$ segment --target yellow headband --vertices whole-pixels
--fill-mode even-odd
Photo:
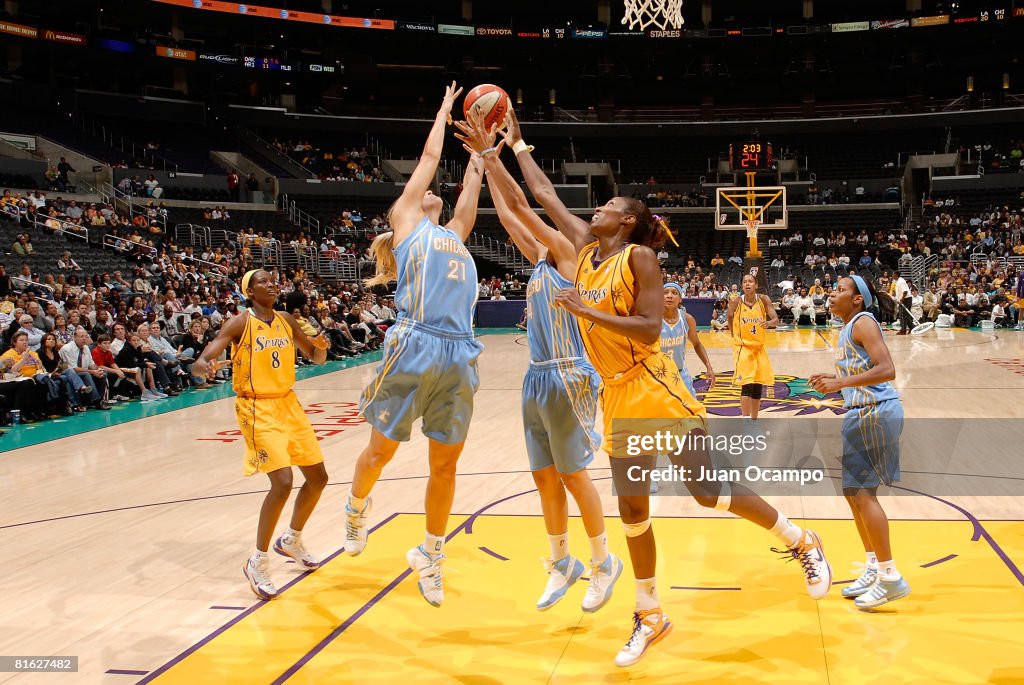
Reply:
[[[251,278],[261,269],[254,269],[246,272],[242,279],[241,284],[241,288],[243,297],[248,297],[246,294]]]

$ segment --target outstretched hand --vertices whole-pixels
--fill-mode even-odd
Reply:
[[[454,124],[462,133],[456,133],[455,137],[460,140],[468,151],[480,154],[485,150],[495,146],[497,124],[487,127],[485,123],[483,114],[478,107],[473,107],[467,115],[468,121],[458,121]]]
[[[522,136],[520,126],[514,110],[510,109],[507,113],[504,122],[504,129],[500,132],[506,144],[510,146],[514,146],[518,142],[522,141]]]
[[[446,87],[445,93],[440,110],[445,114],[449,125],[453,123],[451,112],[455,102],[464,90],[460,87],[458,87],[454,79],[451,84]]]

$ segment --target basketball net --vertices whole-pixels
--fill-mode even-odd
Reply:
[[[624,0],[625,14],[622,19],[622,24],[628,24],[631,30],[645,30],[649,27],[654,26],[664,30],[681,28],[684,22],[682,15],[682,0]]]
[[[757,247],[757,234],[760,221],[755,218],[751,219],[744,219],[743,222],[746,226],[746,233],[748,238],[750,253],[753,254],[759,254]]]

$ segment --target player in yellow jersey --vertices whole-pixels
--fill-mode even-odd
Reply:
[[[320,562],[303,547],[300,533],[319,499],[328,479],[320,448],[312,427],[294,392],[296,347],[315,364],[324,363],[329,342],[325,336],[308,337],[290,314],[273,310],[280,289],[273,276],[263,269],[245,273],[240,286],[247,299],[248,311],[225,321],[217,337],[208,345],[192,367],[193,375],[203,377],[216,371],[213,361],[231,345],[236,418],[246,442],[244,474],[266,473],[272,486],[264,500],[260,515],[255,550],[242,569],[253,591],[261,599],[273,599],[278,593],[270,578],[268,551],[276,525],[292,489],[292,466],[298,466],[306,479],[296,498],[289,529],[274,541],[274,550],[309,570],[318,568]]]
[[[533,195],[560,230],[576,245],[579,255],[575,288],[563,289],[556,297],[556,302],[578,317],[580,332],[589,357],[601,377],[605,449],[611,453],[610,465],[636,583],[636,605],[631,636],[614,661],[620,667],[637,663],[650,647],[665,637],[673,629],[658,599],[655,575],[656,549],[649,504],[649,480],[636,478],[636,473],[648,474],[656,465],[656,453],[633,457],[620,450],[623,434],[613,433],[615,422],[625,419],[682,425],[693,435],[705,434],[705,408],[688,392],[673,361],[659,347],[664,299],[660,266],[654,251],[668,236],[664,222],[655,222],[646,204],[633,198],[616,197],[596,210],[590,222],[573,215],[558,198],[549,180],[533,159],[512,116],[504,139],[514,152]],[[770,530],[786,543],[787,555],[799,561],[811,596],[817,599],[826,595],[832,577],[817,534],[801,529],[744,486],[730,483],[689,482],[685,483],[699,505],[733,513]],[[688,451],[672,461],[689,469],[713,468],[707,451]]]
[[[730,301],[727,314],[734,345],[734,384],[741,387],[741,410],[746,422],[756,421],[764,386],[774,387],[774,373],[765,346],[767,329],[777,327],[779,319],[768,296],[757,292],[756,277],[747,273],[742,280],[742,297]]]

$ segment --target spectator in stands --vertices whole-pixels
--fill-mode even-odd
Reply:
[[[777,255],[771,262],[771,268],[776,269],[780,269],[785,268],[785,261],[783,260],[781,255]]]
[[[72,257],[70,251],[64,251],[62,257],[57,260],[57,268],[62,271],[81,271],[81,268],[78,264]]]
[[[191,375],[191,367],[194,360],[198,359],[208,344],[203,332],[201,319],[193,319],[190,324],[188,331],[182,336],[177,353],[184,371],[190,375],[193,387],[197,389],[207,389],[211,383],[216,384],[221,381],[212,381],[208,383],[206,378]]]
[[[924,320],[923,297],[916,286],[911,286],[911,304],[910,309],[912,318],[920,322]]]
[[[237,170],[233,170],[226,176],[227,185],[231,202],[239,202],[240,188],[240,177]]]
[[[159,187],[159,182],[153,174],[149,174],[143,184],[145,194],[149,197],[160,197],[155,193]]]
[[[250,173],[246,181],[246,189],[248,193],[248,198],[249,202],[256,202],[255,195],[259,190],[260,185],[255,173]]]
[[[792,318],[795,322],[796,317],[793,311],[796,301],[796,295],[792,287],[788,287],[783,290],[783,295],[780,302],[779,313],[780,319],[787,317]]]
[[[17,240],[13,243],[11,251],[14,255],[27,258],[35,256],[35,251],[33,246],[27,233],[24,233],[18,236]]]
[[[866,191],[862,183],[858,182],[858,183],[854,190],[854,194],[856,202],[861,203],[865,202]]]
[[[112,402],[127,401],[131,398],[123,393],[128,391],[124,388],[126,380],[126,374],[117,364],[111,349],[111,340],[109,335],[101,335],[97,340],[95,346],[92,350],[92,356],[95,368],[103,372],[110,386],[108,391],[112,397]]]
[[[874,263],[873,259],[870,255],[869,250],[864,250],[863,254],[860,258],[858,262],[858,267],[863,269],[868,268]]]
[[[82,407],[82,401],[86,395],[94,409],[109,410],[111,405],[103,398],[107,389],[105,374],[102,370],[95,368],[95,363],[88,348],[89,336],[87,331],[80,327],[75,330],[72,342],[62,347],[60,351],[61,360],[75,373],[69,376],[76,392],[72,401],[78,407]],[[77,410],[84,412],[84,407]]]
[[[113,334],[112,325],[112,320],[106,308],[104,307],[97,309],[95,316],[96,320],[91,332],[92,338],[98,341],[101,336],[106,336],[111,339]]]
[[[727,301],[723,300],[719,300],[715,302],[711,320],[711,326],[713,331],[727,331],[729,327],[728,322],[728,314]]]
[[[816,309],[813,301],[806,288],[801,288],[799,292],[799,296],[795,299],[793,307],[794,323],[799,324],[801,316],[806,315],[808,316],[813,326],[817,327],[816,318]]]
[[[55,323],[52,331],[56,338],[59,345],[62,347],[72,341],[74,337],[74,329],[68,327],[66,315],[61,314],[57,314],[54,319]]]
[[[158,366],[155,362],[147,359],[143,351],[143,341],[137,333],[133,333],[128,336],[127,342],[122,342],[120,349],[116,355],[115,359],[119,366],[131,375],[140,392],[140,398],[142,402],[151,402],[166,398],[170,396],[158,389],[155,380],[155,372]],[[125,332],[122,326],[121,333]]]
[[[940,299],[937,286],[933,281],[923,296],[922,305],[922,313],[924,321],[935,321],[940,311]]]
[[[720,253],[716,253],[710,262],[710,267],[715,267],[724,266],[725,261],[720,255]]]
[[[76,172],[76,170],[67,161],[65,157],[60,157],[60,160],[56,168],[58,176],[57,183],[58,189],[62,192],[66,192],[71,186],[69,179],[69,173]]]
[[[728,263],[737,265],[742,267],[743,263],[743,258],[736,254],[734,254],[728,259]]]
[[[44,386],[34,381],[35,375],[43,369],[42,364],[37,354],[28,348],[27,336],[19,330],[12,338],[12,346],[0,358],[0,368],[4,373],[4,381],[0,383],[0,395],[6,398],[9,405],[21,412],[22,422],[31,423],[46,418],[43,410],[47,391]]]
[[[18,322],[20,326],[15,334],[24,332],[27,337],[27,344],[29,349],[36,352],[40,347],[45,331],[35,328],[33,317],[29,313],[25,313],[19,316]]]

